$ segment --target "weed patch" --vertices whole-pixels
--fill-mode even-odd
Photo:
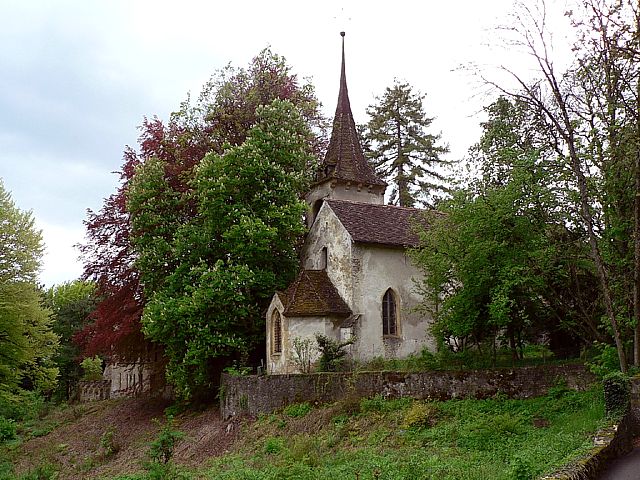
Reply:
[[[307,415],[311,411],[312,407],[308,402],[303,402],[305,403],[300,403],[288,405],[284,410],[285,415],[295,418],[303,417]]]
[[[306,480],[344,478],[371,479],[430,478],[482,480],[489,478],[498,480],[535,478],[565,463],[574,456],[583,454],[590,446],[591,435],[605,423],[602,389],[596,389],[585,392],[562,391],[540,398],[524,400],[500,398],[484,400],[462,400],[443,402],[424,402],[408,399],[386,400],[380,396],[361,400],[356,413],[346,413],[339,402],[331,406],[314,409],[303,418],[293,418],[284,413],[271,415],[251,426],[246,434],[249,439],[234,455],[215,460],[212,468],[205,471],[205,478],[213,480],[248,479],[287,479]],[[303,433],[308,422],[318,422],[319,426],[312,435]],[[285,419],[290,419],[282,430],[274,427]],[[265,431],[269,432],[268,436],[260,436]]]

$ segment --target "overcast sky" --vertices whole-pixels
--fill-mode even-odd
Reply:
[[[432,127],[451,148],[450,158],[460,158],[479,137],[480,109],[488,103],[470,74],[458,68],[470,62],[491,63],[506,52],[488,46],[495,35],[494,27],[505,22],[512,0],[492,0],[360,2],[243,1],[75,0],[0,0],[0,175],[19,208],[33,211],[47,248],[40,280],[48,286],[79,277],[82,270],[73,245],[83,240],[86,208],[99,209],[104,198],[115,191],[124,146],[135,144],[143,117],[156,115],[165,120],[190,91],[195,96],[211,75],[230,62],[243,67],[266,45],[285,57],[299,77],[311,77],[326,114],[332,116],[337,98],[340,61],[340,30],[346,30],[347,79],[356,123],[366,122],[365,108],[397,77],[426,94],[425,110],[437,118]]]

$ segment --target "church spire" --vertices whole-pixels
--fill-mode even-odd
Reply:
[[[351,110],[346,79],[344,42],[345,32],[340,32],[342,39],[342,56],[340,86],[338,99],[330,142],[323,162],[317,180],[321,182],[327,179],[334,179],[358,185],[375,186],[386,186],[385,182],[378,177],[364,156]]]

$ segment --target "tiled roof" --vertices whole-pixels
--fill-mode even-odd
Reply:
[[[320,182],[329,179],[338,179],[358,184],[386,186],[385,182],[377,176],[373,169],[364,156],[350,106],[345,71],[344,40],[344,32],[340,32],[343,37],[342,50],[342,61],[339,96],[329,145],[317,179]]]
[[[340,295],[324,270],[303,270],[296,279],[280,297],[285,307],[284,316],[323,316],[327,315],[346,316],[352,314],[351,310]]]
[[[419,245],[419,239],[414,226],[418,223],[426,226],[426,220],[422,214],[425,210],[413,208],[355,202],[340,200],[326,200],[326,201],[355,242],[379,244],[395,246],[413,247]]]

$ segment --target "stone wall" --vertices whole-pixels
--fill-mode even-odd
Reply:
[[[78,384],[78,401],[83,402],[105,400],[110,398],[110,394],[111,384],[110,380],[98,380],[94,381],[80,381]]]
[[[581,365],[566,366],[546,366],[504,369],[465,371],[435,371],[412,373],[391,372],[321,373],[300,375],[238,376],[223,375],[221,390],[221,413],[224,420],[237,415],[255,415],[273,412],[291,403],[306,402],[330,403],[348,397],[363,398],[381,395],[386,398],[410,397],[420,399],[488,398],[500,393],[512,398],[525,398],[543,395],[558,381],[565,381],[568,387],[582,390],[596,379]]]

